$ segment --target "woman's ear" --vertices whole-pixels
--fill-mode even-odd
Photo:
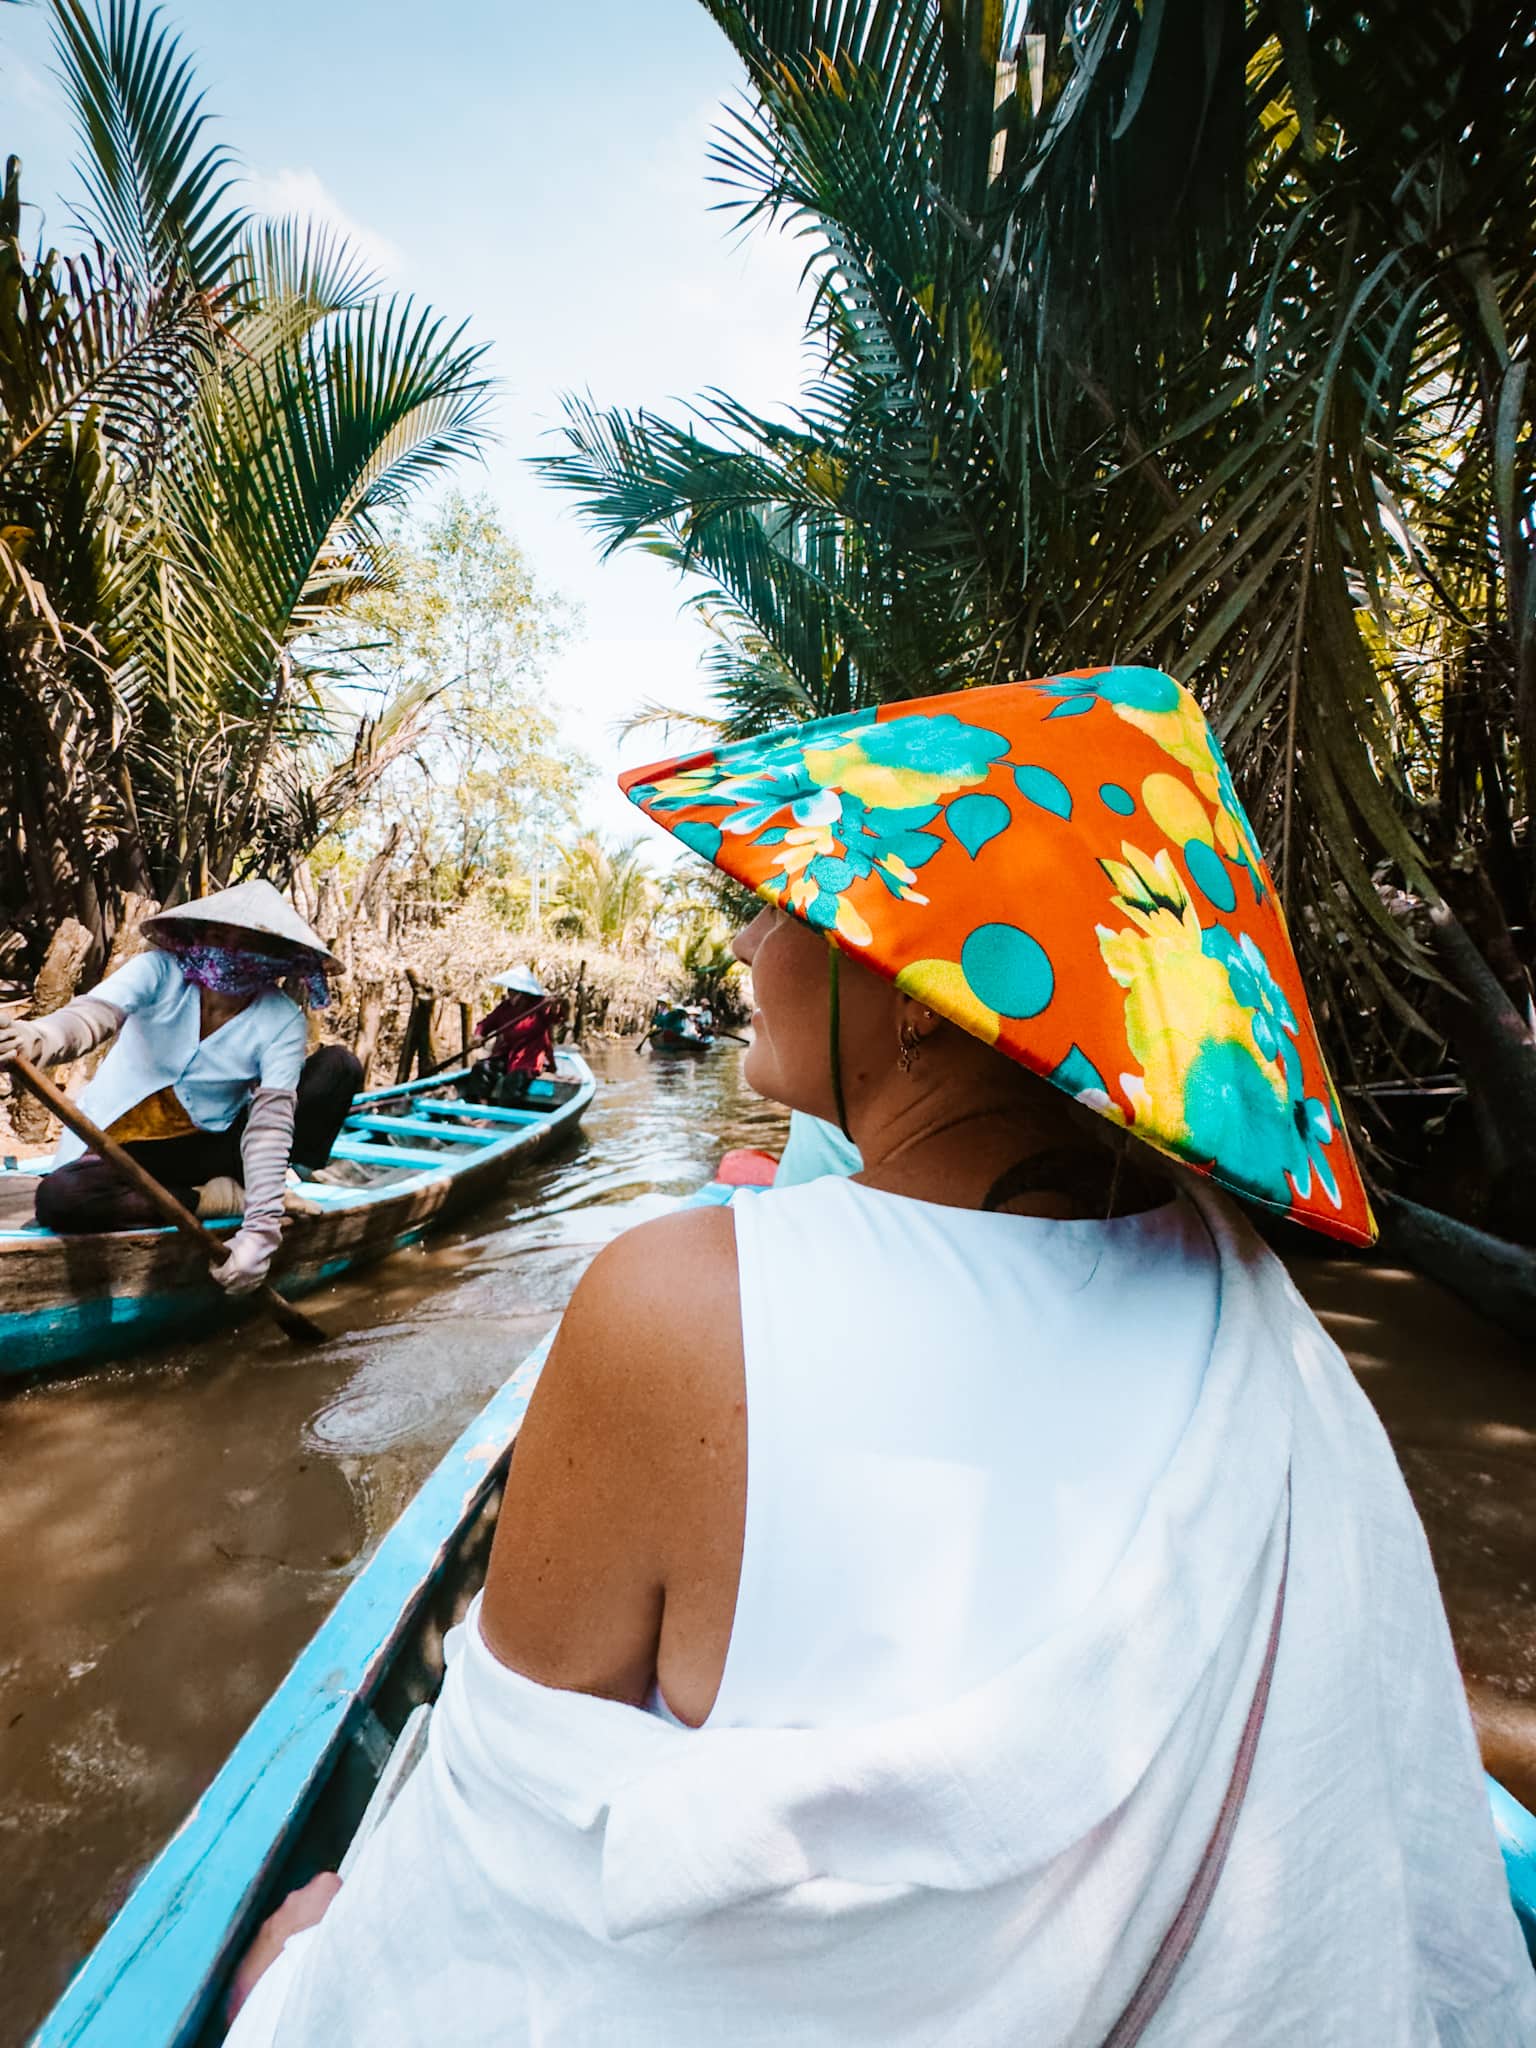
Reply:
[[[898,995],[897,1010],[898,1031],[904,1043],[926,1040],[942,1027],[944,1020],[930,1007],[914,998],[903,993]]]

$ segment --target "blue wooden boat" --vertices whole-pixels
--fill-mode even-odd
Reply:
[[[182,1827],[150,1866],[29,2046],[42,2048],[213,2048],[221,2037],[224,1987],[259,1922],[286,1894],[322,1869],[342,1869],[408,1775],[425,1741],[425,1719],[442,1676],[442,1639],[481,1585],[508,1461],[550,1340],[544,1341],[464,1432],[312,1639]],[[1516,1913],[1536,1960],[1536,1819],[1491,1778],[1488,1790]],[[693,1198],[699,1203],[725,1203],[736,1189],[714,1182]]]
[[[362,1094],[353,1105],[324,1179],[308,1181],[299,1191],[308,1213],[290,1215],[271,1277],[285,1296],[306,1294],[351,1268],[381,1258],[486,1199],[521,1168],[575,1130],[595,1091],[595,1080],[581,1055],[561,1047],[554,1075],[530,1083],[523,1107],[495,1107],[466,1100],[458,1091],[469,1069]],[[0,1378],[120,1357],[131,1349],[211,1327],[243,1312],[212,1281],[200,1252],[168,1227],[63,1237],[30,1221],[39,1161],[0,1168]],[[239,1226],[232,1220],[210,1226],[225,1235]]]

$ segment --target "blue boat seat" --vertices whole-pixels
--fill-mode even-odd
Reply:
[[[355,1112],[346,1119],[344,1129],[408,1137],[432,1138],[443,1142],[482,1146],[499,1142],[495,1132],[470,1130],[415,1116],[360,1115]]]

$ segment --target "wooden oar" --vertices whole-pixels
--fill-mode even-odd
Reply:
[[[6,1064],[28,1089],[93,1152],[110,1164],[120,1177],[153,1204],[171,1225],[220,1261],[228,1248],[138,1162],[80,1111],[37,1067],[20,1055],[13,1055]],[[321,1327],[264,1281],[251,1292],[293,1342],[313,1346],[328,1341]]]

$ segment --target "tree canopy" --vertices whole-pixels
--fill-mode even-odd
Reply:
[[[397,524],[389,532],[391,575],[388,586],[361,593],[328,643],[329,659],[390,702],[419,706],[414,740],[380,780],[368,806],[369,829],[376,835],[401,823],[400,859],[419,883],[440,900],[462,900],[477,883],[556,862],[555,841],[575,827],[577,796],[590,768],[566,743],[540,687],[543,665],[560,644],[570,622],[562,604],[538,588],[524,557],[504,529],[488,496],[468,497],[453,488],[417,531]]]
[[[744,59],[750,89],[718,134],[715,169],[738,216],[798,236],[814,286],[805,391],[792,415],[767,418],[716,392],[684,419],[569,402],[565,449],[544,463],[609,547],[641,545],[693,575],[724,640],[716,669],[725,730],[742,733],[875,701],[1101,662],[1151,662],[1190,683],[1212,715],[1276,874],[1335,1058],[1349,1080],[1441,1057],[1441,971],[1411,904],[1451,906],[1518,1003],[1532,949],[1530,786],[1536,752],[1536,577],[1532,570],[1533,389],[1527,375],[1536,291],[1536,60],[1529,18],[1509,0],[1380,5],[1039,0],[702,0]]]

